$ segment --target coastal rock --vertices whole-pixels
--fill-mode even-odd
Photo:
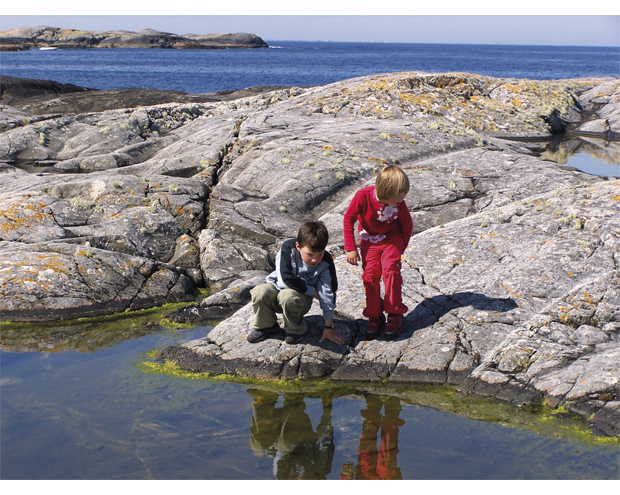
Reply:
[[[100,90],[59,83],[52,81],[37,80],[0,76],[0,102],[28,112],[30,118],[34,115],[80,114],[158,105],[168,103],[202,103],[228,101],[257,95],[286,88],[282,86],[259,86],[237,90],[220,91],[191,95],[181,91],[161,90],[146,88],[128,88]]]
[[[164,355],[168,361],[184,363],[182,368],[219,374],[234,374],[256,378],[269,379],[283,377],[287,379],[300,378],[316,378],[325,376],[336,370],[347,351],[347,344],[338,345],[329,341],[319,342],[323,329],[323,318],[315,306],[307,316],[308,330],[301,346],[284,343],[284,331],[276,332],[273,337],[253,346],[247,343],[246,337],[251,331],[251,325],[254,316],[250,305],[246,306],[218,325],[218,331],[207,337],[180,346],[167,349]],[[356,323],[351,321],[340,321],[339,331],[348,343],[352,343],[357,327]]]
[[[253,34],[245,33],[223,33],[219,34],[206,34],[200,35],[190,34],[182,35],[183,38],[194,40],[200,43],[202,46],[214,48],[245,47],[267,47],[268,45],[259,37]]]
[[[591,132],[600,134],[604,134],[608,132],[610,128],[609,124],[606,119],[595,119],[597,120],[590,121],[580,126],[578,130],[581,132]]]
[[[222,237],[217,231],[210,229],[204,229],[199,237],[200,253],[200,264],[202,271],[209,282],[209,286],[214,290],[220,290],[234,280],[239,277],[239,273],[250,270],[271,270],[271,265],[267,250],[241,236],[232,236]]]
[[[307,319],[311,330],[299,346],[286,345],[280,332],[260,344],[249,344],[246,339],[251,329],[253,315],[250,304],[223,322],[202,339],[163,350],[160,357],[186,369],[276,379],[331,375],[334,380],[446,383],[459,384],[459,391],[492,396],[519,405],[547,402],[554,407],[561,405],[581,416],[590,416],[618,398],[620,391],[620,342],[618,338],[620,315],[620,279],[617,268],[620,243],[620,181],[598,182],[563,188],[511,202],[414,235],[403,256],[404,301],[411,310],[405,319],[403,334],[395,341],[364,339],[362,269],[348,265],[343,254],[335,259],[339,280],[336,327],[347,343],[342,347],[329,342],[319,343],[321,318],[317,303]],[[617,431],[618,423],[601,427]],[[588,403],[588,415],[581,414]]]
[[[0,253],[5,261],[0,270],[0,317],[4,320],[38,320],[107,313],[193,298],[192,288],[203,283],[214,293],[208,298],[168,317],[179,322],[199,322],[232,314],[203,339],[162,351],[162,357],[187,369],[278,379],[332,376],[333,380],[451,383],[462,391],[491,396],[518,405],[548,401],[588,418],[606,431],[617,431],[615,403],[619,401],[617,357],[619,209],[620,183],[583,173],[541,157],[535,146],[512,138],[546,138],[596,117],[610,123],[606,134],[589,133],[612,141],[600,151],[617,151],[614,139],[615,80],[524,81],[459,74],[398,73],[362,77],[315,88],[287,88],[217,103],[177,102],[96,112],[35,115],[19,105],[31,97],[0,107]],[[347,265],[343,255],[342,216],[354,191],[374,181],[376,172],[387,163],[399,164],[410,178],[411,190],[406,199],[414,220],[415,234],[403,256],[404,300],[409,308],[404,333],[395,341],[365,341],[361,268]],[[339,277],[337,328],[347,343],[318,342],[323,321],[316,306],[308,317],[310,331],[299,346],[287,346],[281,333],[255,346],[246,342],[252,319],[248,290],[265,279],[281,241],[294,235],[302,221],[313,218],[326,220]]]
[[[239,278],[231,282],[227,288],[223,289],[212,295],[205,298],[198,304],[191,304],[166,314],[165,318],[170,321],[186,324],[191,323],[198,323],[210,320],[218,320],[226,317],[234,313],[245,305],[250,295],[250,290],[260,284],[264,283],[267,272],[256,270],[249,270],[238,274]]]
[[[207,194],[207,187],[197,180],[160,176],[156,179],[127,175],[113,177],[104,172],[82,175],[30,175],[19,171],[2,175],[3,192],[0,196],[0,235],[5,242],[0,245],[4,261],[0,276],[3,296],[0,300],[0,314],[4,320],[36,320],[112,313],[133,307],[148,307],[166,302],[191,300],[196,274],[187,271],[198,268],[198,257],[182,256],[180,246],[197,236],[205,221],[203,207]],[[140,269],[141,277],[125,288],[127,281]],[[36,304],[23,296],[25,288],[31,295],[36,294]],[[105,290],[106,294],[101,295],[102,287],[124,287]],[[42,249],[56,254],[38,254]]]
[[[153,29],[143,29],[136,32],[128,31],[90,31],[66,29],[44,26],[18,28],[0,32],[0,50],[10,50],[49,47],[62,48],[155,48],[180,49],[220,49],[243,48],[264,48],[268,46],[261,38],[253,34],[243,33],[230,34],[182,35],[158,31]]]
[[[0,78],[0,101],[9,105],[13,102],[34,96],[51,95],[54,97],[58,95],[92,91],[91,89],[70,84],[64,84],[53,81],[10,77],[2,75]]]
[[[180,235],[190,236],[201,251],[201,266],[205,282],[213,291],[226,287],[243,270],[269,271],[279,241],[294,234],[306,217],[324,218],[333,231],[330,248],[334,254],[343,248],[340,233],[341,216],[353,191],[372,181],[376,171],[386,163],[397,163],[412,173],[412,191],[407,199],[418,232],[551,188],[550,184],[572,186],[593,179],[513,151],[514,145],[477,133],[549,134],[548,118],[538,112],[554,103],[574,102],[573,83],[542,82],[537,94],[530,84],[466,75],[433,75],[414,73],[359,78],[314,89],[291,88],[228,102],[208,104],[176,103],[101,112],[27,117],[7,106],[2,108],[4,131],[0,136],[0,150],[7,172],[3,179],[6,239],[27,242],[63,240],[144,256],[167,264],[174,257]],[[178,269],[198,270],[196,258],[176,256]],[[562,106],[555,113],[572,119],[577,107]],[[34,177],[10,166],[45,174]],[[201,282],[196,272],[186,272],[192,279]]]
[[[594,111],[595,115],[606,122],[609,131],[615,134],[620,134],[620,82],[616,79],[611,80],[603,80],[601,84],[597,84],[590,90],[580,95],[579,102],[586,110]],[[605,124],[599,123],[599,126]],[[602,132],[598,130],[593,132]]]
[[[0,312],[1,318],[16,321],[34,321],[100,315],[132,309],[142,309],[171,302],[185,301],[192,284],[186,276],[171,267],[144,258],[108,250],[57,242],[29,243],[1,241],[0,248],[3,254],[3,262],[0,274],[2,293]]]

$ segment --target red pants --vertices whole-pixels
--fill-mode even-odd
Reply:
[[[360,245],[363,272],[362,277],[366,298],[366,307],[362,313],[368,318],[380,316],[384,312],[398,314],[404,314],[409,310],[402,302],[401,255],[406,247],[399,232],[389,236],[377,245],[367,241],[361,240]],[[382,275],[385,293],[383,300],[381,296],[381,288],[380,281]]]

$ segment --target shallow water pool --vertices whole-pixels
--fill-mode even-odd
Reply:
[[[205,336],[211,327],[172,330],[149,324],[114,331],[105,325],[90,324],[88,331],[71,327],[51,329],[2,327],[1,374],[1,479],[93,480],[98,479],[200,479],[204,480],[287,479],[620,479],[620,455],[618,439],[593,435],[578,419],[551,411],[518,409],[490,400],[463,396],[450,387],[425,386],[393,388],[352,384],[345,386],[326,380],[318,382],[265,382],[217,378],[179,373],[168,374],[150,357],[155,349]]]
[[[581,136],[579,137],[568,135],[561,138],[557,141],[550,143],[542,153],[542,157],[556,162],[562,165],[568,166],[589,174],[607,178],[620,178],[620,141],[610,141],[602,139]]]

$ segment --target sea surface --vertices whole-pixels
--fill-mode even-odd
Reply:
[[[97,49],[12,52],[0,52],[0,74],[18,77],[48,79],[98,89],[112,89],[124,87],[141,87],[182,91],[193,94],[266,85],[316,86],[365,75],[404,71],[443,72],[461,72],[498,77],[540,79],[544,80],[583,77],[620,77],[620,47],[588,47],[372,43],[267,41],[271,48],[263,49],[204,50]]]
[[[406,479],[429,480],[620,479],[620,453],[618,441],[586,428],[581,420],[558,410],[513,408],[489,399],[459,395],[453,387],[411,386],[393,390],[383,385],[336,386],[329,382],[279,384],[179,375],[160,367],[153,357],[157,349],[206,336],[213,326],[173,329],[161,323],[162,311],[79,322],[62,322],[55,326],[0,324],[0,478],[4,480],[197,479],[207,480],[266,479]],[[8,76],[47,79],[99,89],[144,87],[182,91],[193,94],[263,85],[315,86],[363,75],[400,71],[463,72],[500,77],[546,79],[585,77],[620,77],[620,48],[305,42],[267,41],[272,48],[248,50],[116,50],[112,49],[0,52],[0,73]],[[608,142],[553,143],[547,158],[569,165],[577,157],[584,172],[607,176],[620,176],[620,165]]]

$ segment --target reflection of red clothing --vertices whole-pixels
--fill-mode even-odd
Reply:
[[[402,475],[400,470],[397,465],[398,441],[399,425],[404,424],[404,421],[397,418],[389,419],[384,416],[381,427],[381,444],[380,446],[377,467],[377,473],[380,479],[388,479],[393,480],[398,479],[402,479]]]
[[[379,414],[373,414],[367,416],[364,422],[358,453],[358,462],[356,478],[370,480],[376,479],[389,480],[402,479],[401,472],[397,465],[398,441],[399,426],[403,425],[404,421],[395,417],[383,417],[382,421]],[[377,437],[379,426],[379,420],[381,424],[381,444],[377,452]]]
[[[346,252],[356,250],[354,231],[354,224],[359,221],[358,229],[361,234],[360,247],[363,271],[362,277],[366,296],[366,307],[363,313],[365,317],[376,317],[385,312],[389,313],[404,314],[408,309],[402,302],[401,256],[408,244],[413,228],[411,216],[404,201],[395,209],[379,203],[375,197],[375,187],[371,186],[358,190],[344,215],[344,247]],[[380,297],[380,281],[382,275],[385,291],[385,300]]]

